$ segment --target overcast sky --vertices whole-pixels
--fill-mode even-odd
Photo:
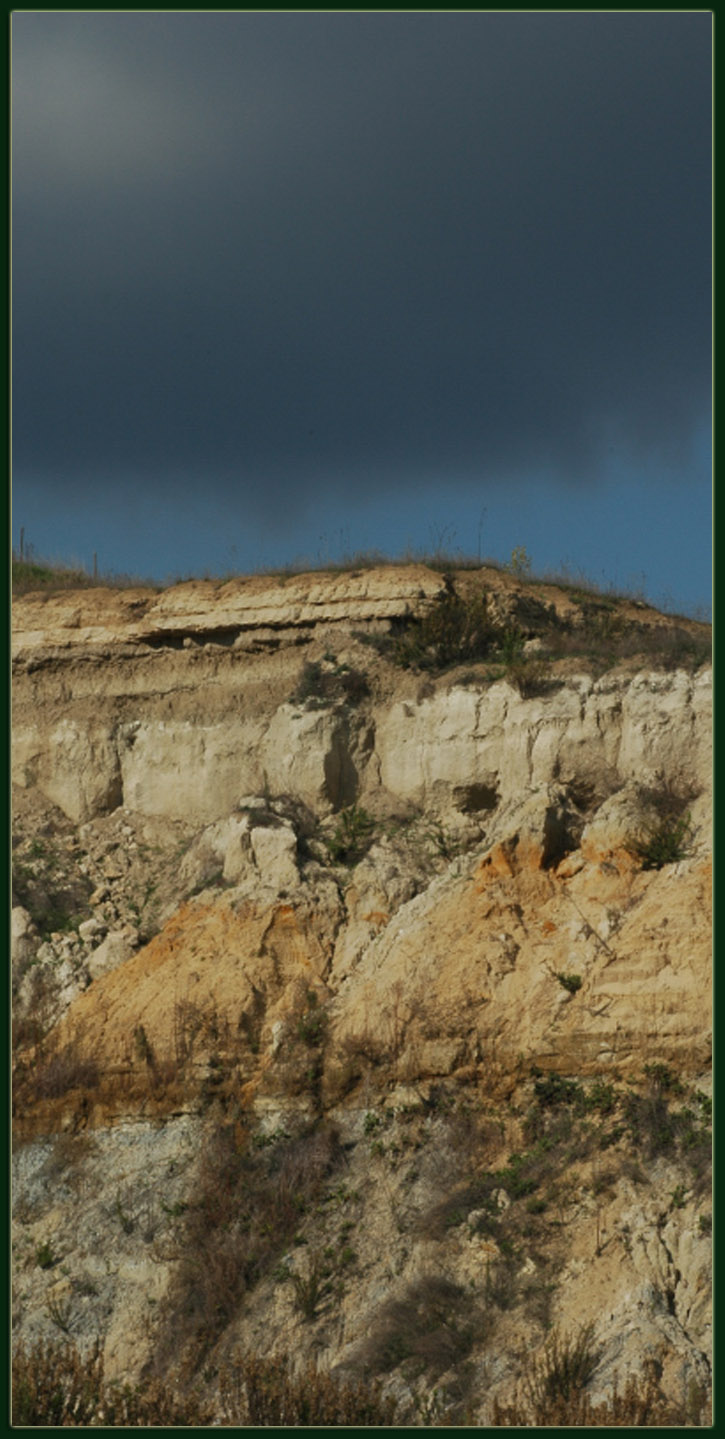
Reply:
[[[524,545],[538,570],[566,566],[689,609],[709,604],[711,580],[711,13],[618,13],[14,13],[12,20],[13,133],[13,534],[46,555],[154,577],[338,558],[343,551],[445,548],[504,560]]]

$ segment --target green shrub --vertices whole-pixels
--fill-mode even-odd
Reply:
[[[505,628],[500,635],[497,645],[497,654],[506,665],[512,665],[523,658],[525,637],[516,626]]]
[[[304,704],[311,708],[325,708],[339,701],[356,704],[369,695],[369,686],[364,674],[343,663],[330,668],[329,661],[326,669],[320,662],[306,662],[303,666],[297,685],[291,697],[291,702],[300,705]]]
[[[642,802],[650,811],[654,810],[656,818],[648,823],[643,836],[634,845],[635,852],[641,860],[644,869],[658,869],[682,859],[689,853],[695,834],[688,805],[695,796],[695,791],[675,784],[659,773],[652,785],[642,787],[640,793]]]
[[[458,595],[450,577],[446,577],[445,586],[422,616],[407,621],[404,629],[385,638],[379,646],[397,664],[405,668],[439,671],[452,666],[489,657],[501,639],[501,632],[490,617],[485,591],[466,600]]]
[[[47,1241],[43,1241],[36,1250],[36,1263],[41,1269],[45,1270],[53,1267],[59,1261],[53,1250],[51,1244]]]
[[[366,853],[372,841],[375,825],[373,818],[360,806],[354,805],[341,812],[337,825],[332,835],[323,839],[332,863],[354,864]]]
[[[541,1181],[541,1168],[537,1161],[539,1156],[532,1152],[523,1154],[512,1154],[509,1158],[508,1165],[497,1172],[497,1177],[511,1199],[517,1199],[525,1197],[535,1191]]]
[[[660,869],[666,865],[674,863],[686,857],[690,850],[695,833],[690,814],[688,813],[680,817],[666,816],[650,827],[642,840],[638,841],[635,848],[645,870]]]
[[[555,977],[563,988],[572,995],[578,992],[582,985],[582,980],[581,975],[570,973],[557,972]]]
[[[563,1104],[567,1105],[580,1102],[582,1098],[582,1091],[580,1085],[575,1081],[569,1080],[558,1074],[553,1072],[545,1076],[541,1075],[540,1071],[535,1071],[534,1091],[538,1104],[543,1108],[555,1108]]]

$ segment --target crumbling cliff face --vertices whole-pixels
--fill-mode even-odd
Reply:
[[[134,1379],[182,1354],[208,1372],[236,1347],[313,1355],[335,1375],[380,1375],[406,1422],[491,1421],[494,1401],[508,1401],[550,1334],[588,1334],[594,1360],[588,1390],[597,1399],[653,1361],[663,1393],[691,1416],[702,1411],[710,1385],[708,1125],[710,1084],[711,684],[704,626],[576,591],[524,584],[494,570],[443,576],[414,566],[335,574],[183,584],[167,591],[92,591],[28,597],[15,603],[13,976],[16,1017],[15,1325],[24,1342],[62,1330],[82,1348],[100,1338],[109,1373]],[[450,637],[451,622],[484,610],[492,630],[467,658]],[[414,626],[424,614],[446,615],[435,644]]]

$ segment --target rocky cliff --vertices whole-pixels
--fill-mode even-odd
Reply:
[[[82,1349],[99,1339],[109,1374],[135,1380],[180,1358],[211,1387],[224,1357],[240,1349],[312,1356],[335,1376],[381,1377],[404,1422],[485,1422],[531,1378],[531,1354],[552,1362],[551,1338],[590,1347],[587,1389],[596,1401],[645,1368],[686,1423],[703,1412],[710,1384],[709,1231],[711,684],[706,626],[584,591],[523,583],[493,569],[444,575],[420,565],[352,572],[181,584],[170,590],[96,590],[27,596],[15,603],[13,690],[16,1330],[23,1343],[62,1332]]]

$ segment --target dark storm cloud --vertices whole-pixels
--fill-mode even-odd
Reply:
[[[443,476],[451,467],[493,478],[546,465],[574,479],[593,477],[610,443],[671,457],[687,453],[695,424],[707,417],[710,393],[710,15],[703,14],[25,14],[13,18],[14,470],[76,485],[114,476],[256,485],[260,508],[351,474],[365,475],[371,490],[397,476]]]

